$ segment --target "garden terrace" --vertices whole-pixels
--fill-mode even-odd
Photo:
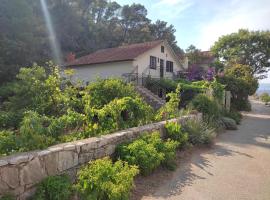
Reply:
[[[122,143],[129,142],[143,135],[149,134],[154,131],[159,131],[163,138],[165,135],[165,124],[169,121],[164,121],[132,128],[126,130],[103,136],[90,138],[73,142],[65,143],[50,147],[44,150],[30,152],[18,154],[2,158],[0,161],[0,171],[1,175],[0,184],[0,194],[11,193],[18,197],[18,199],[23,200],[34,194],[36,185],[46,177],[49,176],[67,173],[74,181],[78,169],[83,165],[93,160],[107,156],[112,156],[117,145]],[[196,119],[201,120],[201,114],[198,114],[185,116],[175,119],[169,120],[183,124],[190,119]]]

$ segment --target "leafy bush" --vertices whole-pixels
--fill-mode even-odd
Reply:
[[[170,122],[166,123],[165,127],[168,138],[169,138],[175,141],[179,142],[179,146],[181,147],[185,145],[188,141],[188,134],[182,130],[182,126],[179,123],[175,122]]]
[[[126,161],[130,164],[136,165],[139,167],[140,171],[143,175],[147,175],[150,173],[161,164],[169,168],[173,168],[174,164],[176,148],[178,147],[179,143],[175,141],[171,140],[167,140],[166,142],[163,142],[158,132],[155,132],[150,135],[145,136],[129,144],[123,144],[117,147],[117,154],[119,158]]]
[[[176,148],[181,144],[177,141],[176,141],[169,139],[165,141],[162,140],[159,132],[154,132],[150,135],[147,135],[141,138],[149,144],[153,144],[157,151],[163,154],[164,154],[164,159],[161,163],[161,164],[169,169],[174,169],[175,167]]]
[[[197,120],[189,120],[184,126],[184,130],[188,133],[189,137],[189,142],[194,145],[201,144],[211,144],[216,135],[215,131],[213,128],[209,128],[207,124],[199,121]]]
[[[88,125],[86,133],[85,131],[86,136],[85,137],[89,136],[93,136],[102,134],[106,134],[110,132],[118,130],[136,126],[150,122],[152,118],[153,111],[151,107],[144,102],[139,98],[124,97],[120,99],[116,99],[112,101],[101,109],[96,109],[90,108],[86,111],[88,120]]]
[[[162,120],[171,119],[179,116],[179,112],[180,94],[180,85],[178,85],[176,91],[171,93],[167,94],[167,96],[169,99],[169,100],[164,106],[159,109],[156,115],[155,119],[158,121]]]
[[[92,83],[86,87],[85,94],[83,98],[83,102],[89,107],[99,109],[103,107],[105,105],[116,99],[119,99],[125,97],[130,97],[134,98],[137,97],[137,93],[136,93],[134,88],[132,85],[126,84],[120,79],[105,79],[107,80],[98,79],[96,82]]]
[[[120,145],[117,150],[117,154],[121,160],[127,161],[129,164],[133,165],[137,165],[139,168],[141,173],[144,175],[150,174],[153,170],[159,166],[164,159],[164,154],[158,151],[155,146],[151,143],[147,143],[146,141],[142,139],[138,139],[131,143],[126,145]]]
[[[216,102],[205,95],[203,94],[199,94],[193,99],[191,103],[195,109],[199,111],[200,112],[202,112],[204,116],[207,121],[211,118],[218,118],[220,115],[220,110],[219,106]]]
[[[270,97],[268,93],[264,93],[262,94],[261,94],[260,98],[266,105],[269,101],[270,103]]]
[[[133,182],[134,176],[136,176],[139,172],[136,166],[131,166],[127,163],[120,160],[114,163],[108,158],[100,159],[92,162],[87,166],[79,171],[78,176],[78,180],[76,185],[76,189],[77,189],[83,200],[93,199],[106,200],[128,200],[129,198],[130,191],[133,186]]]
[[[2,197],[0,197],[0,200],[15,200],[15,198],[11,195],[5,195]]]
[[[55,139],[47,134],[47,129],[42,124],[47,122],[47,118],[39,115],[35,112],[29,111],[30,112],[26,112],[26,113],[21,124],[20,130],[20,134],[18,138],[20,149],[20,151],[26,151],[39,149],[43,149],[55,143]]]
[[[7,155],[14,151],[18,150],[17,147],[18,149],[16,142],[16,137],[14,133],[10,131],[0,131],[0,155]]]
[[[253,77],[252,70],[250,66],[238,64],[232,64],[225,72],[225,76],[221,77],[220,77],[216,80],[226,86],[226,90],[231,91],[232,95],[232,100],[231,102],[232,108],[240,111],[243,110],[250,111],[251,107],[248,101],[248,97],[249,95],[253,95],[256,91],[258,87],[258,81],[257,79]]]
[[[231,109],[239,111],[251,111],[252,107],[251,108],[251,104],[248,99],[238,99],[232,98],[231,101]]]
[[[52,176],[47,178],[40,183],[37,189],[36,193],[34,197],[35,200],[69,200],[71,196],[72,192],[72,185],[70,179],[65,175],[61,175],[63,176]]]

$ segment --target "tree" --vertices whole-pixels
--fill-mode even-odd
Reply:
[[[252,73],[252,69],[250,66],[238,64],[234,64],[230,66],[232,67],[227,68],[225,72],[225,76],[224,77],[220,77],[217,79],[218,81],[226,86],[226,90],[231,91],[232,95],[232,107],[238,110],[250,110],[250,106],[248,102],[248,96],[253,95],[256,91],[258,87],[258,80],[253,77]]]
[[[146,40],[148,39],[144,37],[149,35],[148,24],[149,26],[150,21],[147,17],[147,10],[143,5],[139,4],[133,4],[131,5],[126,5],[122,7],[120,23],[121,29],[122,27],[122,32],[123,42],[128,43],[141,42],[142,40]]]
[[[59,46],[64,59],[71,51],[78,57],[86,55],[100,49],[116,47],[125,44],[129,44],[150,41],[158,39],[166,39],[178,55],[183,52],[177,45],[175,34],[175,28],[171,25],[159,20],[155,23],[151,23],[151,20],[147,16],[147,10],[142,4],[136,4],[120,6],[117,2],[106,0],[46,0]],[[41,7],[40,1],[34,0],[2,0],[0,10],[0,25],[1,29],[0,36],[0,85],[5,82],[13,80],[21,67],[31,66],[35,63],[42,65],[53,57],[49,44],[49,38],[47,29]]]
[[[33,62],[38,62],[43,60],[47,60],[49,56],[49,48],[47,44],[47,36],[42,35],[43,29],[44,31],[43,24],[35,15],[33,6],[30,4],[30,0],[25,1],[17,0],[3,0],[1,3],[0,10],[1,16],[0,25],[1,29],[0,34],[0,85],[4,82],[12,80],[18,72],[21,66],[25,66],[32,65]]]
[[[223,36],[217,41],[211,49],[215,56],[225,63],[227,64],[231,62],[236,62],[245,65],[251,66],[252,70],[252,75],[262,75],[269,70],[270,64],[270,31],[252,31],[241,29],[238,32]],[[263,79],[263,76],[259,77]]]
[[[184,53],[184,52],[177,44],[177,43],[175,35],[176,30],[173,25],[169,25],[168,27],[168,23],[164,21],[158,20],[155,23],[150,25],[150,29],[152,37],[154,37],[154,39],[158,39],[167,40],[167,41],[174,50],[178,55],[183,55]]]
[[[201,50],[196,48],[194,45],[190,45],[186,50],[186,54],[188,58],[189,64],[190,65],[198,63],[201,59]]]

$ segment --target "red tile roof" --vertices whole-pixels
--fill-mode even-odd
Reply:
[[[99,50],[91,54],[78,58],[73,61],[67,63],[65,66],[73,66],[86,65],[97,64],[113,62],[122,61],[127,61],[135,59],[137,57],[147,51],[155,47],[163,42],[162,40],[159,40],[155,41],[149,42],[134,44],[121,46],[116,48],[112,48]]]

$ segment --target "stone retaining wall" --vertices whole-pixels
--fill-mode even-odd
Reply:
[[[107,135],[77,141],[69,143],[65,143],[50,147],[45,150],[23,153],[18,154],[7,157],[0,158],[0,196],[8,193],[16,196],[18,200],[24,200],[35,193],[35,185],[48,176],[56,175],[66,173],[75,181],[76,174],[81,165],[88,163],[90,161],[107,156],[111,156],[114,152],[117,145],[124,142],[132,141],[142,135],[156,130],[160,131],[162,137],[165,133],[164,129],[165,121],[161,122],[155,123],[133,128]],[[172,121],[178,121],[179,123],[183,123],[188,119],[197,119],[201,120],[201,114],[196,114],[182,117],[177,119],[169,120]]]

